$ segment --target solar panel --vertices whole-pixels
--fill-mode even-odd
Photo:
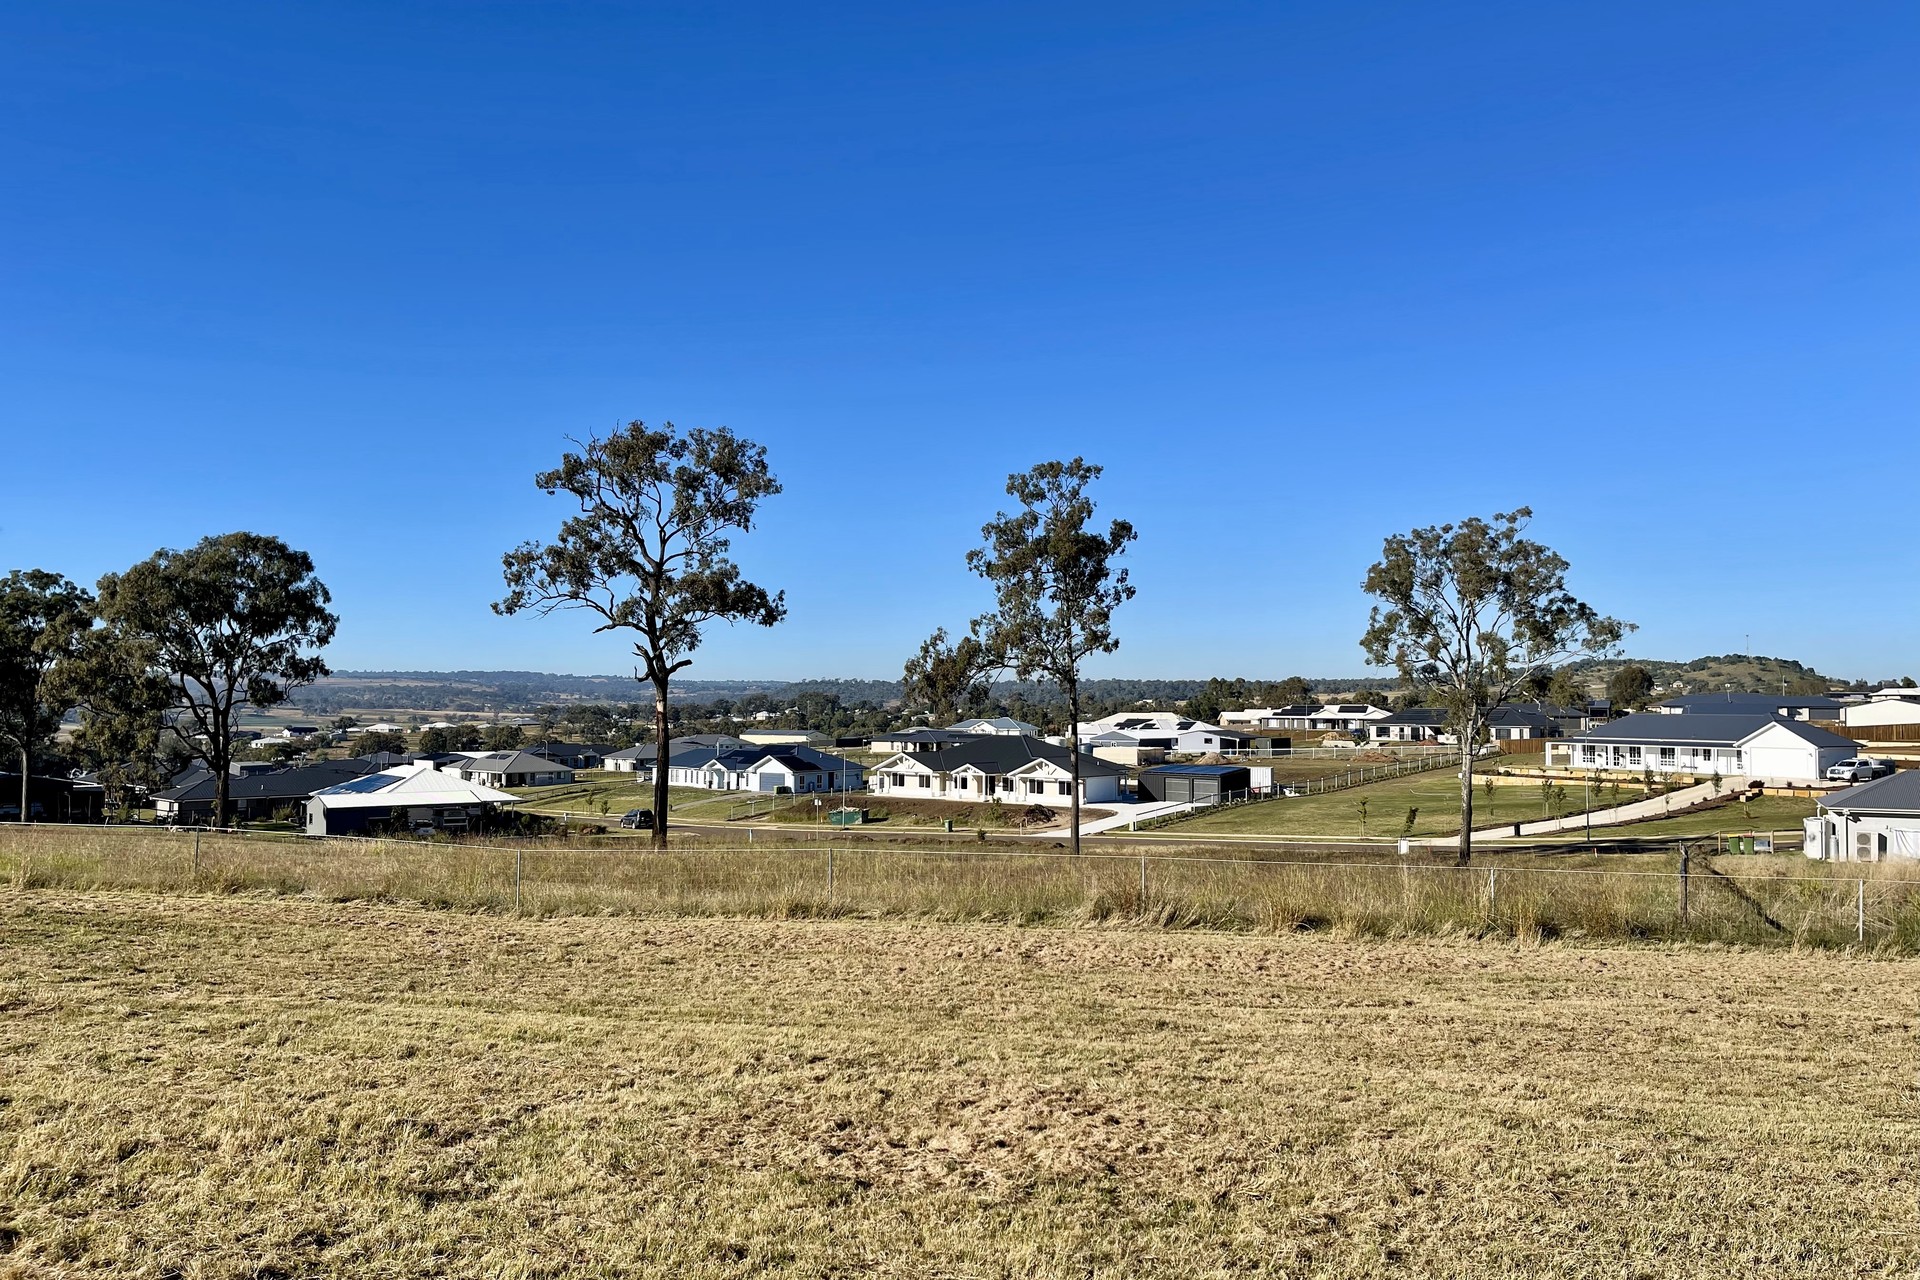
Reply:
[[[376,792],[396,784],[401,779],[395,776],[380,774],[370,774],[341,783],[325,789],[321,794],[360,794]]]

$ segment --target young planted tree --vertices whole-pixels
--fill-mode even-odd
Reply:
[[[126,700],[143,714],[158,714],[165,729],[198,752],[215,776],[214,826],[225,826],[230,818],[230,768],[235,753],[234,720],[240,708],[280,706],[292,691],[329,673],[319,653],[334,637],[338,619],[328,608],[330,593],[316,575],[310,556],[271,536],[238,532],[206,538],[186,550],[163,550],[121,574],[109,574],[99,582],[99,615],[106,625],[107,667],[119,669],[147,691]]]
[[[940,723],[953,723],[962,711],[979,705],[987,697],[989,665],[985,649],[974,635],[965,635],[950,644],[944,627],[935,631],[904,666],[902,684],[904,702],[908,709],[925,704]]]
[[[61,575],[41,570],[14,570],[0,581],[0,739],[17,754],[20,776],[20,821],[31,820],[29,786],[32,756],[52,744],[63,718],[78,700],[70,679],[72,665],[83,646],[94,619],[94,597]]]
[[[1089,528],[1095,505],[1085,492],[1103,469],[1078,457],[1068,462],[1050,461],[1009,477],[1005,491],[1020,504],[1013,513],[1002,512],[982,528],[985,545],[968,552],[968,565],[994,586],[997,608],[973,624],[991,666],[1013,670],[1017,679],[1046,678],[1057,684],[1067,700],[1072,852],[1081,853],[1079,724],[1081,665],[1089,655],[1115,652],[1119,643],[1111,631],[1112,611],[1134,595],[1126,570],[1112,563],[1137,536],[1129,522],[1114,519],[1103,533]]]
[[[1523,536],[1532,512],[1526,509],[1419,529],[1386,539],[1382,559],[1369,569],[1363,589],[1378,600],[1360,644],[1372,664],[1396,666],[1403,678],[1429,691],[1434,704],[1445,706],[1461,741],[1461,830],[1458,856],[1462,865],[1470,861],[1473,817],[1473,765],[1491,710],[1509,699],[1535,672],[1573,657],[1610,654],[1631,625],[1601,615],[1566,591],[1567,561],[1543,545]]]
[[[731,532],[750,532],[759,501],[781,491],[761,447],[723,428],[680,431],[669,422],[656,431],[636,421],[605,438],[594,438],[563,456],[560,467],[537,475],[535,484],[550,495],[564,492],[577,502],[580,513],[565,520],[553,544],[526,543],[502,557],[508,593],[493,609],[504,616],[530,609],[543,615],[557,608],[581,608],[598,619],[593,630],[628,632],[640,665],[634,677],[653,685],[654,733],[659,752],[654,773],[654,847],[667,847],[669,690],[671,677],[690,665],[705,625],[716,620],[773,626],[785,617],[784,593],[773,594],[745,580],[729,557]]]

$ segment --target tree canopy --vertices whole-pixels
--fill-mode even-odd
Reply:
[[[328,608],[331,599],[309,556],[272,536],[240,532],[208,537],[184,550],[164,549],[121,574],[108,574],[99,582],[99,612],[114,652],[101,660],[144,682],[167,728],[200,752],[216,776],[214,825],[225,825],[230,815],[228,792],[235,712],[242,707],[268,708],[286,701],[289,691],[329,673],[319,653],[334,637],[338,619]]]
[[[724,428],[680,430],[668,422],[655,430],[636,420],[606,437],[595,437],[563,455],[560,467],[538,474],[534,483],[549,495],[565,494],[577,504],[578,513],[566,519],[552,543],[527,542],[502,557],[508,593],[493,607],[501,615],[566,608],[583,610],[595,618],[594,632],[624,632],[639,663],[634,678],[653,684],[656,741],[669,740],[669,681],[691,663],[705,625],[718,621],[774,626],[786,615],[785,597],[746,580],[730,556],[732,532],[750,532],[760,501],[781,491],[761,447]],[[654,844],[664,849],[667,839],[667,771],[656,769]]]
[[[1080,716],[1081,664],[1090,656],[1116,651],[1119,643],[1111,628],[1113,611],[1135,594],[1126,569],[1113,563],[1137,537],[1128,521],[1114,519],[1103,532],[1089,527],[1096,511],[1087,487],[1102,474],[1102,468],[1077,456],[1068,462],[1049,461],[1008,477],[1006,492],[1019,504],[1013,512],[1002,511],[982,528],[984,545],[967,553],[969,566],[994,586],[996,609],[973,623],[989,663],[1024,680],[1040,675],[1057,683],[1067,699],[1071,787],[1071,838],[1074,853],[1080,852],[1080,755],[1076,738]]]
[[[1600,614],[1566,590],[1567,561],[1549,548],[1524,536],[1532,512],[1525,508],[1420,529],[1386,538],[1381,559],[1369,569],[1362,588],[1377,600],[1360,644],[1371,664],[1395,667],[1406,680],[1431,691],[1434,703],[1445,707],[1462,743],[1462,862],[1471,858],[1472,768],[1490,709],[1508,700],[1537,673],[1578,655],[1597,656],[1612,652],[1631,625]]]

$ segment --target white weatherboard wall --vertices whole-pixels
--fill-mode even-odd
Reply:
[[[1838,861],[1876,861],[1895,858],[1920,859],[1920,818],[1912,815],[1862,815],[1849,818],[1829,812],[1804,820],[1805,852],[1809,858]]]
[[[1744,745],[1747,753],[1747,774],[1752,777],[1815,781],[1822,779],[1827,768],[1855,754],[1853,746],[1820,747],[1804,740],[1782,725],[1772,724],[1747,740]]]
[[[1843,708],[1842,717],[1848,728],[1866,726],[1880,726],[1898,724],[1920,724],[1920,701],[1910,701],[1900,698],[1877,698],[1867,703]]]

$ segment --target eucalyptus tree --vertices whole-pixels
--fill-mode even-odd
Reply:
[[[1070,461],[1049,461],[1008,477],[1006,492],[1018,505],[983,526],[984,545],[967,553],[968,565],[994,586],[997,607],[972,625],[990,665],[1012,671],[1017,679],[1045,678],[1058,685],[1067,702],[1072,851],[1081,852],[1079,719],[1082,664],[1089,656],[1114,652],[1120,645],[1111,628],[1113,611],[1135,594],[1126,569],[1114,564],[1137,535],[1129,522],[1114,519],[1104,531],[1090,527],[1096,507],[1086,490],[1104,469],[1077,456]]]
[[[330,673],[319,652],[333,639],[339,619],[327,608],[332,600],[309,555],[272,536],[237,532],[209,537],[184,550],[163,549],[123,573],[106,575],[98,583],[98,611],[105,628],[101,669],[119,671],[129,688],[109,700],[124,703],[119,714],[158,717],[160,727],[194,749],[206,762],[215,779],[214,826],[226,826],[230,816],[230,769],[235,753],[235,718],[243,708],[268,708],[286,702],[291,692]]]
[[[17,752],[20,775],[20,819],[31,820],[29,786],[32,756],[52,745],[63,720],[76,701],[71,682],[72,666],[93,624],[94,598],[83,588],[56,573],[36,569],[11,571],[0,583],[0,738]]]
[[[1471,859],[1474,760],[1486,732],[1488,714],[1541,671],[1571,658],[1612,654],[1631,625],[1602,615],[1567,592],[1567,561],[1544,545],[1523,536],[1533,513],[1523,506],[1514,511],[1421,528],[1386,538],[1381,560],[1369,569],[1362,588],[1377,600],[1360,643],[1370,663],[1393,666],[1435,705],[1445,707],[1461,744],[1461,831],[1457,855],[1463,864]]]
[[[750,532],[761,500],[781,492],[762,447],[724,428],[680,430],[668,422],[655,430],[637,420],[603,438],[595,437],[564,454],[559,467],[536,475],[535,485],[551,496],[565,494],[578,505],[550,544],[527,542],[502,557],[508,593],[492,607],[500,614],[581,609],[596,619],[593,631],[626,633],[639,664],[634,678],[652,684],[656,755],[653,845],[666,848],[668,807],[669,688],[672,677],[689,666],[705,626],[716,621],[773,626],[786,616],[784,597],[745,580],[730,556],[731,534]]]
[[[938,628],[904,664],[902,683],[903,700],[909,710],[921,704],[929,708],[935,719],[950,724],[964,710],[978,706],[987,697],[989,665],[985,648],[974,635],[964,635],[950,642],[945,628]]]

